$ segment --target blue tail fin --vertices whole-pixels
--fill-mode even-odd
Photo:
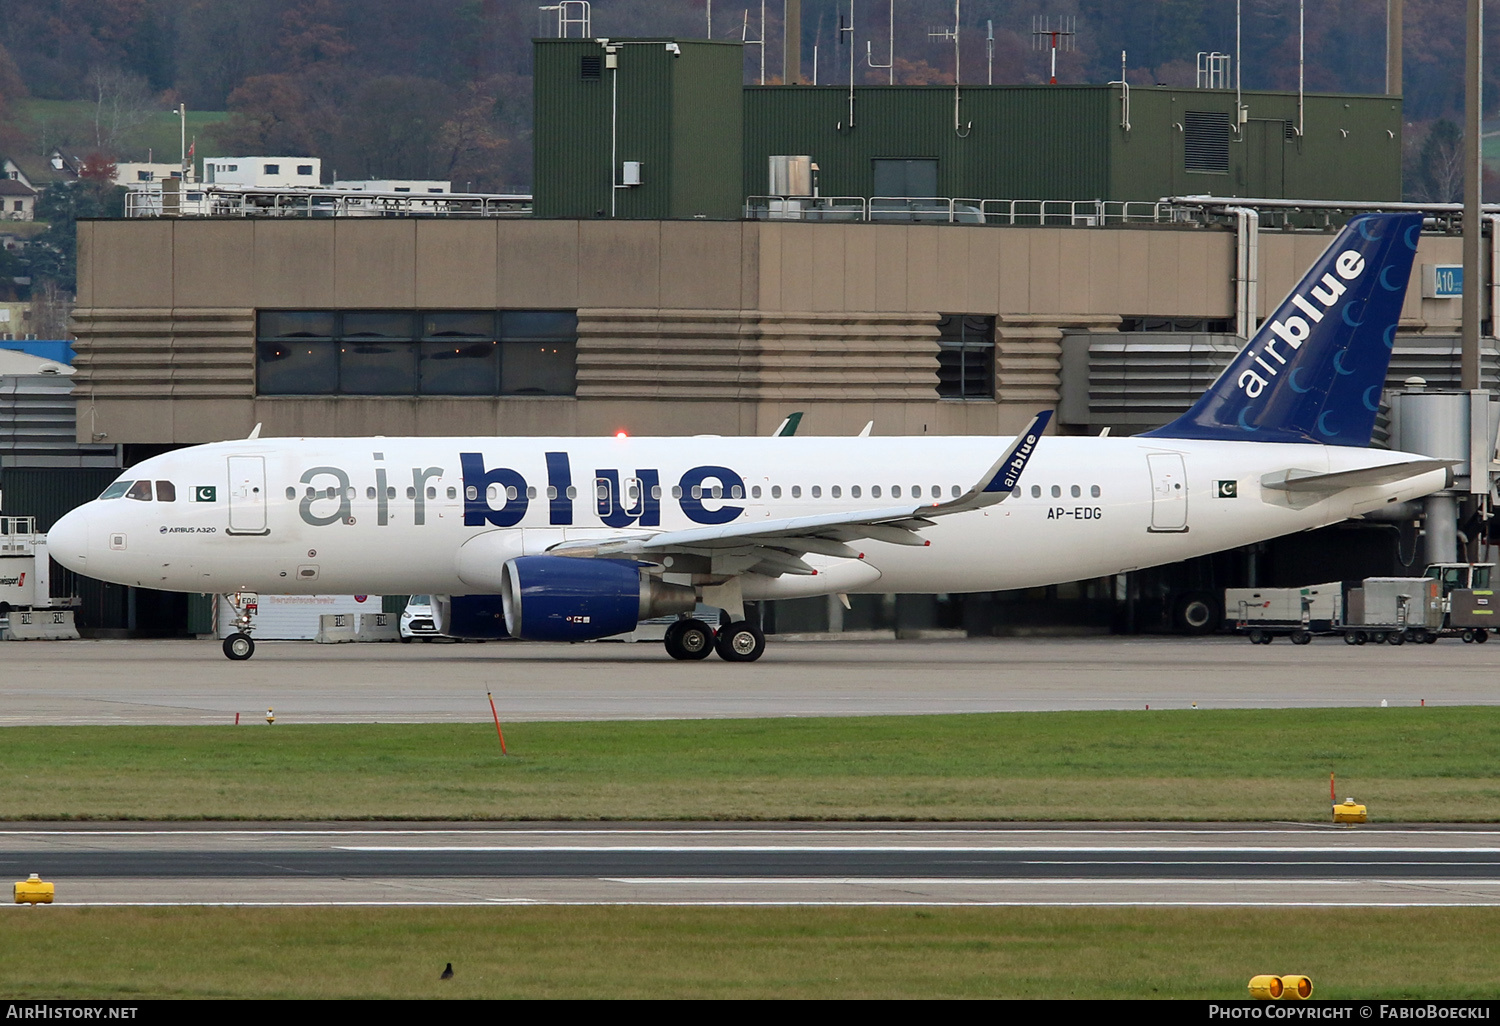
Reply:
[[[1213,385],[1186,413],[1164,427],[1143,433],[1153,437],[1313,443],[1364,447],[1369,443],[1421,227],[1421,213],[1358,215],[1350,222]]]

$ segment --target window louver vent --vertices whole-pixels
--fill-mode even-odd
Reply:
[[[1190,172],[1228,174],[1229,138],[1229,114],[1222,112],[1209,112],[1187,111],[1184,116],[1184,147],[1185,169]]]

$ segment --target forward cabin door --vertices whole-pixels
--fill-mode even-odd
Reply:
[[[269,533],[267,523],[265,462],[262,456],[227,456],[229,488],[229,519],[228,534],[263,535]]]
[[[1148,466],[1152,482],[1152,507],[1151,532],[1187,532],[1188,495],[1184,461],[1179,453],[1153,453],[1147,455]]]

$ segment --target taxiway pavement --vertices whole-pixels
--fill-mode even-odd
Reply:
[[[1253,646],[1241,639],[1219,637],[817,641],[772,640],[764,659],[752,664],[671,661],[657,644],[363,644],[261,643],[250,662],[230,663],[214,641],[9,642],[0,645],[0,725],[63,724],[226,724],[238,713],[254,721],[273,706],[279,722],[479,722],[491,716],[485,693],[493,692],[502,720],[561,720],[913,714],[1083,709],[1274,707],[1493,704],[1500,700],[1500,644],[1475,645],[1448,639],[1433,645],[1349,647],[1326,638],[1305,646]]]
[[[249,826],[232,828],[128,826],[17,825],[0,829],[0,870],[21,879],[33,871],[58,885],[58,905],[428,905],[565,904],[774,905],[817,904],[975,905],[1139,905],[1436,906],[1500,905],[1500,831],[1481,829],[1347,829],[1290,825],[1202,827],[794,826],[716,824],[700,826]]]

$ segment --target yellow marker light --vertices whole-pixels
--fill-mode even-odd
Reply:
[[[1333,820],[1335,823],[1350,824],[1367,822],[1367,809],[1365,805],[1358,804],[1351,798],[1346,798],[1343,803],[1337,804],[1332,807]]]
[[[1281,980],[1283,987],[1282,1000],[1306,1000],[1310,998],[1313,991],[1313,983],[1309,977],[1301,975],[1284,975]]]
[[[1284,989],[1284,984],[1281,977],[1273,975],[1258,975],[1250,979],[1248,986],[1250,997],[1255,1000],[1276,1000],[1282,997]]]
[[[19,904],[28,904],[34,907],[38,903],[49,904],[54,900],[54,884],[40,880],[39,874],[32,873],[27,881],[19,881],[14,884],[14,903]]]

